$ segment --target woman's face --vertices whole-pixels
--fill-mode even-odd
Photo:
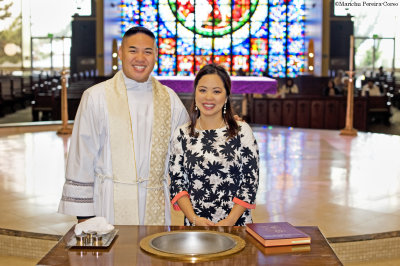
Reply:
[[[222,119],[222,109],[226,101],[227,97],[226,90],[223,83],[222,79],[216,74],[207,74],[200,79],[196,87],[195,95],[195,99],[196,105],[199,109],[201,118],[203,119],[221,117]]]

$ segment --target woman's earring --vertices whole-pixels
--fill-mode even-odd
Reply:
[[[226,101],[223,108],[223,113],[225,116],[226,112]]]
[[[198,111],[198,108],[196,104],[195,106],[195,110]]]

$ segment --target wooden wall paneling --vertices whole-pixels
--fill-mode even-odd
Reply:
[[[329,129],[339,129],[339,104],[338,100],[326,100],[325,103],[325,112],[324,119],[325,125],[324,123],[324,128]]]
[[[288,126],[295,127],[296,125],[296,104],[295,100],[283,100],[282,113],[282,125],[284,126]]]
[[[273,99],[275,100],[270,100],[268,106],[268,124],[271,125],[282,125],[282,100],[280,99]]]
[[[263,98],[257,99],[259,98],[254,98],[253,101],[253,107],[252,105],[253,113],[253,123],[258,124],[268,124],[268,103],[267,99],[261,99]]]
[[[364,97],[360,97],[354,101],[353,117],[354,117],[353,127],[358,130],[362,131],[366,131],[367,129],[367,102],[365,98]]]
[[[311,103],[311,116],[310,127],[313,128],[317,128],[321,129],[324,128],[324,101],[322,100],[312,100]]]
[[[309,128],[310,126],[310,101],[308,100],[299,100],[297,101],[296,120],[296,127],[305,128]]]
[[[343,97],[343,99],[339,101],[339,120],[338,125],[340,130],[341,129],[345,128],[346,123],[345,119],[346,121],[347,104],[347,97]]]

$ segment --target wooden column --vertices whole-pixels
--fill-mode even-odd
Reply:
[[[67,85],[66,87],[67,79],[67,71],[63,69],[62,73],[61,82],[62,86],[61,97],[61,112],[62,124],[62,128],[57,131],[57,134],[70,134],[72,133],[72,129],[68,127],[68,108],[67,89]]]
[[[353,128],[353,122],[354,114],[353,116],[354,104],[354,95],[353,76],[354,72],[353,71],[353,61],[354,41],[354,37],[352,34],[350,37],[350,70],[347,72],[349,76],[347,100],[346,119],[345,128],[340,131],[340,135],[357,136],[357,130]]]

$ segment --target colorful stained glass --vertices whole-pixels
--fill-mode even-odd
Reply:
[[[293,24],[288,26],[288,35],[292,38],[304,38],[304,28],[299,24]]]
[[[162,75],[174,75],[176,67],[176,62],[175,58],[171,55],[159,55],[159,59],[160,63],[159,62],[159,67],[162,71]]]
[[[251,54],[258,55],[266,55],[268,52],[268,39],[254,38],[252,39],[251,40]]]
[[[265,0],[261,1],[260,0],[256,10],[255,11],[252,17],[251,16],[251,21],[264,21],[267,19],[268,15],[268,6]]]
[[[157,21],[157,12],[158,14],[157,6],[152,4],[150,5],[142,5],[140,9],[140,14],[141,20],[146,21]]]
[[[159,47],[159,57],[155,73],[159,75],[192,75],[198,71],[201,66],[213,62],[221,64],[234,75],[240,67],[252,75],[259,75],[267,69],[270,76],[295,76],[304,71],[305,51],[305,0],[175,0],[127,0],[118,2],[121,13],[121,34],[131,27],[137,25],[141,25],[147,27],[156,35]]]
[[[250,58],[251,61],[250,62],[251,68],[250,75],[257,76],[261,76],[264,71],[266,70],[267,66],[267,56],[263,55],[252,55]]]
[[[298,23],[305,20],[305,8],[303,4],[302,8],[304,9],[299,9],[298,7],[293,5],[289,5],[288,8],[288,22],[291,23]]]
[[[287,27],[285,22],[278,22],[272,21],[274,22],[270,22],[269,35],[270,38],[274,38],[281,39],[285,38],[286,34]]]
[[[235,55],[248,55],[250,52],[250,46],[248,37],[243,39],[234,39],[235,41],[240,43],[242,45],[235,45],[233,48],[232,54]]]
[[[304,54],[304,50],[303,49],[305,44],[304,43],[304,39],[296,39],[298,40],[294,40],[290,42],[289,41],[288,49],[287,49],[289,54]]]
[[[177,64],[178,70],[178,75],[188,76],[193,75],[194,57],[192,56],[183,56],[179,55],[178,58],[178,66]]]
[[[231,35],[226,35],[220,38],[215,38],[214,41],[214,54],[217,55],[230,55],[231,53],[231,43],[232,45]]]
[[[174,38],[168,38],[162,39],[160,38],[158,43],[159,51],[160,54],[175,54],[176,42]]]
[[[196,67],[196,73],[204,66],[210,63],[212,63],[212,57],[210,56],[196,56],[196,64],[195,69]]]
[[[174,28],[175,24],[175,22],[160,22],[159,27],[159,37],[166,38],[174,38],[176,35],[176,31],[170,31],[165,24],[172,24],[172,27],[168,27],[170,28]]]
[[[178,1],[168,0],[172,13],[176,14],[177,20],[189,30],[197,34],[204,36],[223,36],[237,30],[247,23],[257,7],[257,0],[223,1],[208,0],[200,1],[176,0]]]
[[[286,22],[286,5],[279,5],[277,6],[270,6],[270,15],[269,17],[270,21]]]
[[[269,43],[270,43],[269,48],[269,53],[272,54],[285,54],[286,48],[286,40],[284,39],[271,39]]]
[[[241,68],[246,72],[247,72],[250,70],[248,69],[249,65],[249,56],[244,56],[236,55],[238,56],[233,56],[233,62],[232,67],[235,74],[237,73],[235,72]]]
[[[268,72],[270,76],[277,77],[285,77],[286,73],[285,68],[286,68],[285,64],[286,60],[285,55],[271,55],[269,56],[268,67]]]
[[[196,35],[195,44],[196,47],[195,52],[196,55],[212,55],[212,45],[213,39],[211,38],[204,38],[199,35]]]
[[[214,56],[214,63],[220,64],[220,65],[224,66],[224,68],[228,71],[230,71],[231,63],[231,57],[229,56]]]
[[[288,56],[287,67],[287,76],[294,77],[298,75],[299,73],[304,71],[304,63],[305,59],[304,55],[297,55],[299,56],[294,55],[290,55]]]
[[[193,55],[194,53],[194,40],[191,38],[178,38],[177,41],[177,53],[180,55]]]
[[[251,35],[252,38],[268,38],[268,25],[266,21],[264,24],[260,25],[260,27],[253,33]],[[254,29],[253,26],[252,29]]]

